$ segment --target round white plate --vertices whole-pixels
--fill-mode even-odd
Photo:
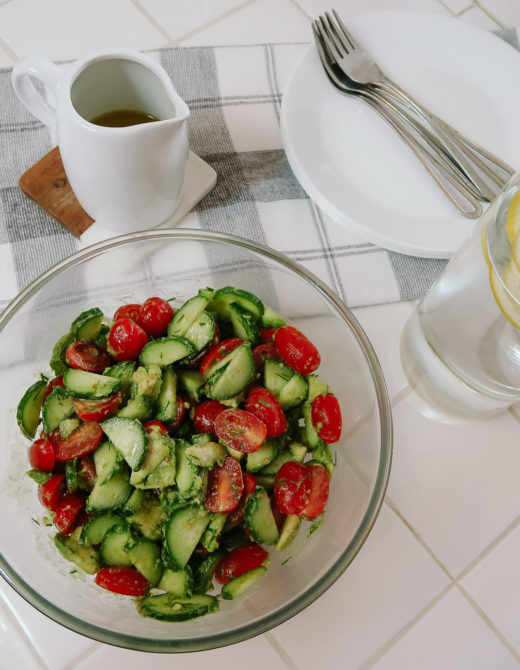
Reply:
[[[475,221],[464,217],[451,205],[413,154],[390,127],[363,101],[339,92],[329,83],[313,44],[304,55],[292,74],[283,98],[281,120],[283,142],[291,167],[305,191],[328,215],[367,241],[392,250],[421,257],[444,258],[451,257],[475,225]],[[364,15],[347,22],[353,34],[386,73],[431,110],[470,138],[517,169],[520,165],[520,53],[499,38],[454,18],[408,11],[387,11]]]

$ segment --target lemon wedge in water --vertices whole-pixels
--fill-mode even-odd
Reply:
[[[512,245],[518,238],[518,233],[520,229],[520,190],[515,193],[515,194],[510,202],[506,219],[506,233],[508,238]]]

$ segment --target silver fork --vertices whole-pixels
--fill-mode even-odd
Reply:
[[[436,152],[436,145],[433,145],[434,154],[427,150],[422,141],[425,137],[409,120],[400,109],[388,101],[377,96],[373,91],[360,88],[354,88],[345,82],[345,78],[327,47],[318,26],[313,22],[312,27],[319,56],[326,73],[334,86],[343,93],[363,98],[370,106],[384,118],[413,152],[454,206],[465,216],[469,218],[477,218],[482,212],[482,207],[474,195],[460,179],[460,175],[454,172],[452,164]]]
[[[370,87],[380,94],[405,104],[407,108],[428,123],[450,154],[455,166],[478,189],[483,200],[491,200],[515,172],[511,167],[483,148],[462,135],[454,128],[433,114],[387,77],[364,49],[358,43],[347,29],[336,11],[332,9],[334,20],[327,11],[324,17],[319,18],[325,40],[337,64],[351,80],[353,86]]]

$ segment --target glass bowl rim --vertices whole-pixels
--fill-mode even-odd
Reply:
[[[0,333],[11,319],[40,288],[65,269],[99,255],[106,251],[142,240],[171,239],[218,242],[240,247],[275,261],[300,276],[319,292],[349,326],[366,360],[376,394],[380,420],[380,458],[373,490],[363,518],[351,541],[336,560],[314,585],[307,588],[288,603],[250,623],[226,632],[205,635],[197,638],[154,639],[110,631],[68,614],[35,591],[7,562],[0,550],[0,574],[23,599],[52,620],[77,633],[100,642],[132,650],[159,653],[179,653],[214,649],[243,641],[270,630],[297,614],[323,594],[343,573],[362,547],[372,528],[381,508],[387,488],[392,458],[393,430],[391,407],[381,367],[372,345],[359,322],[346,305],[314,274],[282,253],[248,239],[224,233],[185,228],[181,229],[157,229],[120,235],[84,248],[58,262],[36,278],[9,303],[0,314]]]

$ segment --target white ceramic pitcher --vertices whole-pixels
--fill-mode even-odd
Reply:
[[[33,57],[19,61],[13,68],[12,79],[14,90],[25,107],[44,124],[57,131],[59,149],[70,185],[82,207],[100,225],[115,231],[130,232],[153,227],[164,221],[174,212],[181,197],[189,149],[187,129],[188,107],[176,92],[168,75],[158,63],[144,54],[126,49],[111,49],[94,53],[62,68],[43,58]],[[157,117],[157,121],[122,127],[106,127],[90,122],[101,115],[114,110],[135,110]],[[39,80],[50,90],[56,101],[55,107],[36,90],[32,78]]]

